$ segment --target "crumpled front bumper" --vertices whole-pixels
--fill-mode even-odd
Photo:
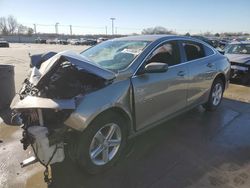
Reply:
[[[242,78],[248,76],[250,77],[250,65],[243,63],[239,63],[231,62],[231,73],[230,78],[233,79]]]
[[[235,65],[231,65],[231,70],[236,71],[241,71],[246,72],[250,70],[250,66],[245,66]]]

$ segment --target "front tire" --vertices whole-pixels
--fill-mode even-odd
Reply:
[[[219,78],[215,79],[212,85],[211,90],[209,96],[209,100],[202,106],[208,111],[215,111],[219,106],[222,100],[225,86],[223,81]]]
[[[105,113],[93,121],[84,132],[80,135],[77,148],[78,148],[77,157],[77,161],[84,169],[87,173],[92,174],[96,174],[104,171],[115,164],[115,162],[119,159],[126,144],[127,132],[126,126],[124,118],[123,118],[116,114],[109,113]]]

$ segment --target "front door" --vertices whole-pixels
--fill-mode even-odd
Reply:
[[[180,57],[179,48],[177,42],[167,42],[157,48],[152,54],[152,58],[145,63],[146,64],[153,62],[158,62],[167,63],[169,67],[167,71],[162,73],[145,73],[136,75],[132,78],[132,82],[134,91],[136,126],[137,130],[143,129],[151,124],[163,119],[168,116],[182,109],[186,106],[188,76],[187,65],[180,63]]]

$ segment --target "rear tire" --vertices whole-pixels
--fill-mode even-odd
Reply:
[[[106,170],[115,164],[120,157],[125,147],[127,138],[127,131],[125,122],[125,119],[118,115],[114,113],[105,113],[93,121],[88,127],[80,136],[78,141],[77,152],[77,162],[87,173],[92,174],[96,174]],[[114,133],[111,135],[112,131]]]
[[[216,78],[213,83],[211,89],[209,96],[209,100],[202,106],[208,111],[215,111],[219,106],[222,100],[225,86],[224,82],[220,78]]]

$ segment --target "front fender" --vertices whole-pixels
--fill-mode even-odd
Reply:
[[[130,80],[123,80],[121,81],[115,82],[108,86],[92,93],[85,95],[78,104],[76,109],[69,117],[64,123],[68,126],[76,130],[81,131],[87,128],[92,121],[100,114],[105,111],[111,108],[117,107],[124,111],[128,116],[132,123],[132,116],[131,93],[131,89]]]

